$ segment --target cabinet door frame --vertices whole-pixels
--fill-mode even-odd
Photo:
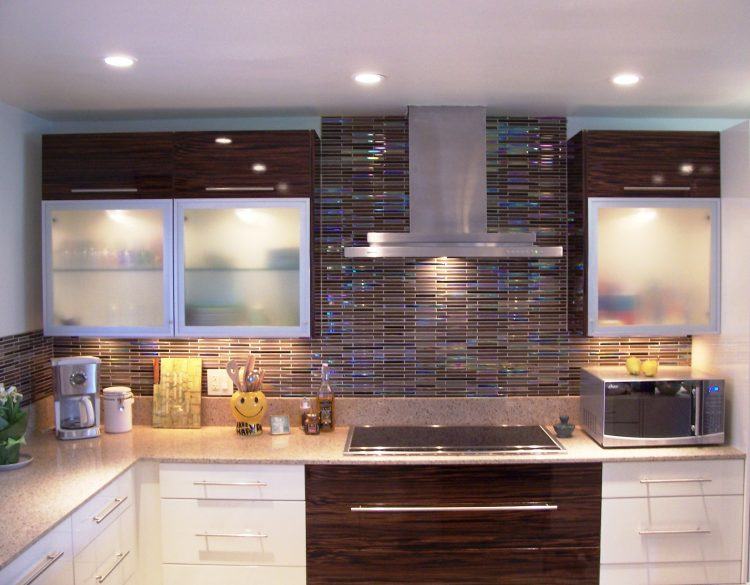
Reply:
[[[174,240],[175,276],[175,336],[186,338],[204,337],[209,338],[243,337],[258,338],[309,338],[311,334],[311,212],[311,203],[309,198],[301,197],[300,198],[263,198],[175,199],[174,216],[175,236]],[[232,209],[245,206],[259,208],[285,207],[299,209],[302,215],[300,230],[299,297],[300,324],[296,326],[191,326],[186,324],[184,232],[183,213],[188,209]]]
[[[684,336],[698,334],[711,334],[720,332],[721,213],[721,200],[717,198],[686,198],[592,197],[587,200],[588,223],[587,254],[587,333],[592,337],[611,336],[615,337],[668,336]],[[598,268],[598,210],[604,208],[709,208],[711,212],[711,259],[709,320],[707,325],[647,325],[599,326],[598,303],[599,299],[597,286]]]
[[[116,200],[47,200],[42,202],[42,238],[43,252],[42,257],[43,279],[43,326],[45,336],[66,336],[125,338],[171,337],[174,332],[174,308],[173,297],[174,293],[173,262],[173,199]],[[130,327],[126,326],[108,327],[99,327],[64,325],[55,325],[54,320],[54,298],[52,266],[52,213],[57,210],[118,210],[121,209],[152,210],[162,210],[163,231],[164,237],[162,254],[163,262],[162,278],[163,282],[163,322],[161,326],[153,327]]]

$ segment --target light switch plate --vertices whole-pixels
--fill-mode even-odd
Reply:
[[[232,396],[234,389],[234,385],[225,369],[207,369],[207,394],[210,396]]]

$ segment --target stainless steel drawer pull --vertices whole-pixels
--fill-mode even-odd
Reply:
[[[72,193],[134,193],[138,192],[138,188],[71,188],[70,191]]]
[[[194,481],[192,485],[201,486],[224,486],[247,487],[266,487],[268,484],[265,482],[258,481],[238,482],[229,482],[207,481]]]
[[[682,534],[710,534],[712,530],[703,528],[696,528],[694,529],[674,529],[652,530],[640,530],[638,531],[640,535],[659,535]]]
[[[660,484],[683,483],[709,483],[713,480],[709,478],[684,478],[662,479],[651,479],[645,478],[640,480],[640,484]]]
[[[99,513],[92,518],[97,524],[101,523],[125,501],[127,500],[127,496],[115,498],[112,502]]]
[[[115,559],[111,567],[102,575],[98,575],[95,579],[97,583],[103,583],[110,575],[130,553],[130,550],[123,553],[119,553],[115,555]]]
[[[268,538],[268,534],[253,532],[232,533],[208,532],[204,532],[200,533],[196,533],[195,536],[199,537],[210,538],[210,537],[217,538],[256,538],[263,539]]]
[[[692,190],[690,186],[624,186],[623,189],[625,191],[672,191],[677,192],[688,191]]]
[[[238,191],[255,192],[268,192],[277,190],[274,186],[241,186],[239,187],[205,187],[205,191],[210,192],[234,192]]]
[[[350,508],[351,512],[360,513],[410,513],[461,512],[523,511],[553,511],[558,509],[558,505],[546,504],[530,504],[528,505],[481,506],[359,506]]]
[[[63,551],[56,551],[48,554],[38,564],[28,575],[20,580],[16,585],[30,585],[35,581],[54,564],[57,560],[63,556]]]

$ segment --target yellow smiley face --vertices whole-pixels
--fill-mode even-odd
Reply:
[[[238,422],[242,422],[254,424],[260,423],[265,413],[267,404],[265,395],[262,391],[252,392],[245,392],[235,391],[230,400],[233,415]]]

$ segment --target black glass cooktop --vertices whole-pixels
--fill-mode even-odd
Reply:
[[[411,454],[509,453],[548,452],[562,451],[563,447],[541,426],[357,426],[350,430],[345,453],[350,454],[398,455]]]

